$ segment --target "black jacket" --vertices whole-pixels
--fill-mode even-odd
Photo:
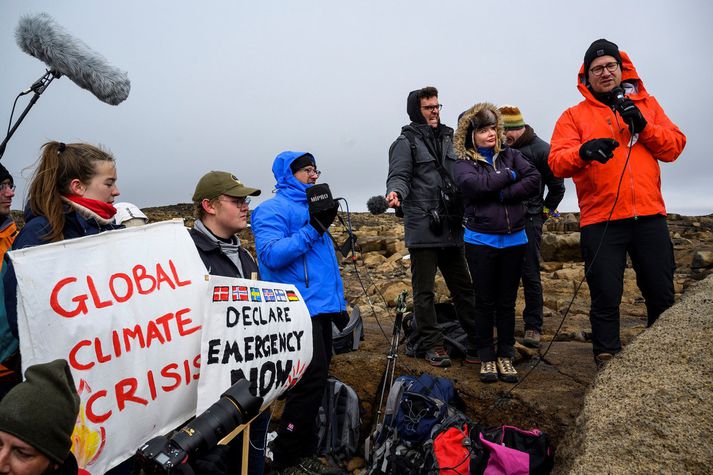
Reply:
[[[521,152],[535,167],[541,175],[541,179],[540,192],[525,202],[528,214],[542,214],[544,206],[553,211],[557,208],[564,196],[565,192],[564,180],[560,178],[555,177],[548,165],[548,159],[550,148],[549,144],[538,137],[530,126],[526,124],[524,133],[510,146]],[[545,187],[547,187],[547,196],[545,197]]]
[[[402,133],[391,146],[389,152],[389,171],[387,181],[387,194],[395,190],[400,196],[404,215],[405,243],[408,248],[449,247],[463,245],[462,211],[455,209],[445,210],[441,198],[441,193],[446,187],[444,180],[436,165],[436,159],[441,165],[453,184],[453,169],[456,159],[452,146],[453,136],[453,129],[439,123],[438,140],[432,128],[425,124],[412,123],[402,128]],[[440,217],[441,226],[433,229],[431,225],[432,211],[436,211]],[[413,137],[413,148],[408,137]]]
[[[258,267],[255,261],[248,251],[241,247],[239,251],[240,261],[245,275],[241,276],[238,269],[235,265],[221,250],[219,245],[195,229],[190,229],[189,233],[195,244],[199,254],[209,274],[230,277],[241,277],[250,279],[253,272],[258,273]]]

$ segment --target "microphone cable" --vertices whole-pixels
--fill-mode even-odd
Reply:
[[[544,352],[537,356],[534,365],[526,372],[524,376],[507,391],[496,399],[485,412],[483,419],[485,418],[504,401],[510,398],[514,390],[522,384],[545,358],[556,339],[569,313],[575,299],[580,289],[594,264],[605,239],[609,224],[620,195],[620,191],[624,175],[626,172],[633,146],[633,131],[629,143],[629,148],[623,168],[620,176],[614,201],[607,218],[603,232],[591,261],[590,265],[577,285],[571,299],[559,324]],[[634,131],[633,119],[630,124],[630,130]]]
[[[349,204],[346,198],[335,198],[334,200],[339,202],[343,201],[345,205],[347,218],[346,222],[339,216],[340,221],[347,231],[348,237],[351,243],[352,253],[352,257],[351,261],[354,267],[354,271],[361,288],[378,326],[387,343],[391,342],[379,319],[376,311],[360,273],[357,264],[355,244],[355,239],[353,235],[353,229],[351,224]],[[383,295],[375,284],[366,266],[364,266],[364,272],[368,279],[370,284],[374,287],[376,294],[382,299],[388,314],[388,303]],[[340,210],[342,210],[341,203]]]

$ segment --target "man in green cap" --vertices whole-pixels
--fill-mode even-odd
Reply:
[[[0,473],[17,475],[64,474],[78,474],[78,469],[76,460],[70,451],[72,444],[71,437],[79,410],[79,398],[67,361],[59,359],[48,363],[30,366],[25,373],[25,381],[14,387],[0,403]]]
[[[236,234],[242,232],[247,226],[250,197],[260,195],[261,190],[246,186],[231,173],[222,171],[211,171],[203,176],[198,182],[193,196],[194,210],[196,220],[190,234],[209,274],[248,279],[259,279],[257,263],[247,250],[243,248]],[[269,408],[251,423],[248,463],[249,474],[262,474],[264,469],[264,455],[265,441],[270,415]],[[223,458],[232,473],[238,473],[242,462],[242,433],[228,445],[227,453]],[[220,449],[214,454],[219,455]]]

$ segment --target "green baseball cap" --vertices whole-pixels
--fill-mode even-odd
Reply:
[[[230,173],[221,171],[211,171],[203,176],[197,184],[192,198],[194,202],[199,202],[205,199],[211,200],[216,198],[221,195],[226,195],[234,197],[238,197],[257,196],[261,194],[261,190],[244,186],[243,183]]]

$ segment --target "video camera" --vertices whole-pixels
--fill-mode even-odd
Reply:
[[[263,401],[260,397],[253,396],[250,392],[250,384],[247,379],[242,378],[222,394],[220,399],[200,415],[169,437],[161,435],[152,439],[138,449],[136,454],[139,462],[146,474],[168,474],[175,468],[185,462],[191,453],[198,453],[214,447],[223,438],[244,422],[248,421],[258,414]]]

